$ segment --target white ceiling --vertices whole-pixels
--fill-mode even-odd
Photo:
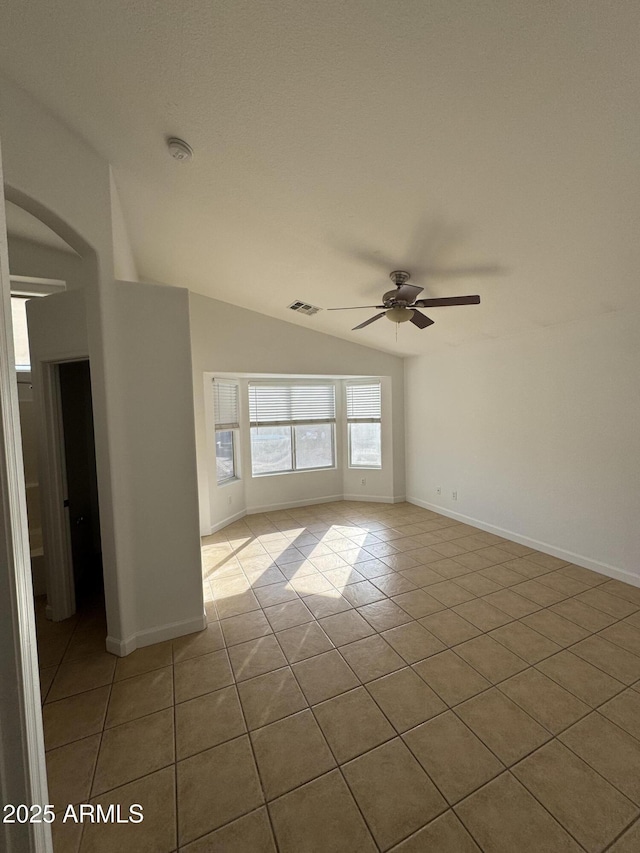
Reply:
[[[432,346],[507,335],[638,305],[640,194],[640,3],[620,0],[614,4],[549,0],[345,0],[236,0],[59,2],[4,0],[0,14],[0,66],[79,132],[112,163],[141,277],[178,285],[296,323],[398,353],[417,353]],[[481,293],[482,305],[431,310],[437,324],[421,332],[408,324],[398,328],[383,320],[357,333],[348,331],[374,311],[325,312],[309,318],[286,310],[296,298],[322,307],[376,304],[389,285],[388,271],[407,267],[429,296]],[[195,149],[194,162],[180,165],[168,157],[163,139],[170,134],[184,137]],[[482,277],[426,274],[472,267],[497,268]]]

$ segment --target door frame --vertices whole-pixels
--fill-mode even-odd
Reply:
[[[4,803],[47,804],[48,795],[31,570],[16,374],[14,361],[9,272],[4,193],[0,192],[0,593],[0,730],[0,791]],[[0,840],[7,853],[53,853],[50,824],[0,824]],[[0,154],[0,189],[4,186]]]
[[[59,364],[89,360],[86,354],[76,353],[50,361],[40,361],[36,367],[34,379],[34,394],[38,403],[39,420],[38,427],[40,498],[41,504],[47,597],[47,616],[54,621],[62,621],[76,612],[75,586],[71,545],[68,507],[64,506],[67,498],[66,464]]]

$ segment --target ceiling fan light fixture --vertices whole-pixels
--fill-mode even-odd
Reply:
[[[409,321],[411,320],[415,312],[411,309],[406,307],[396,306],[387,310],[385,315],[388,320],[397,324]]]

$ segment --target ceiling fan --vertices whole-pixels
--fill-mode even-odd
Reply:
[[[358,308],[369,308],[386,309],[358,325],[353,330],[360,329],[374,322],[384,316],[392,322],[399,323],[410,321],[419,328],[423,329],[433,324],[433,320],[420,312],[418,308],[476,304],[480,303],[480,295],[419,299],[415,298],[424,288],[408,283],[411,274],[401,270],[397,270],[390,273],[390,277],[396,286],[396,290],[392,290],[385,293],[382,298],[382,304],[374,306],[356,306],[345,308],[331,308],[327,310],[354,310]]]

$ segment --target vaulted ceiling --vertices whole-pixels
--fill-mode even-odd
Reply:
[[[140,277],[173,284],[313,328],[390,351],[407,354],[574,321],[606,312],[638,307],[640,196],[640,4],[623,0],[613,4],[548,0],[322,0],[236,0],[59,2],[5,0],[0,11],[0,69],[40,99],[112,163]],[[421,332],[408,324],[398,328],[383,320],[357,333],[349,330],[375,311],[321,312],[313,317],[297,316],[286,307],[297,298],[321,307],[377,304],[393,268],[407,268],[428,297],[480,293],[481,306],[432,309],[435,325]],[[194,161],[181,165],[168,156],[165,137],[181,136],[195,148]]]

